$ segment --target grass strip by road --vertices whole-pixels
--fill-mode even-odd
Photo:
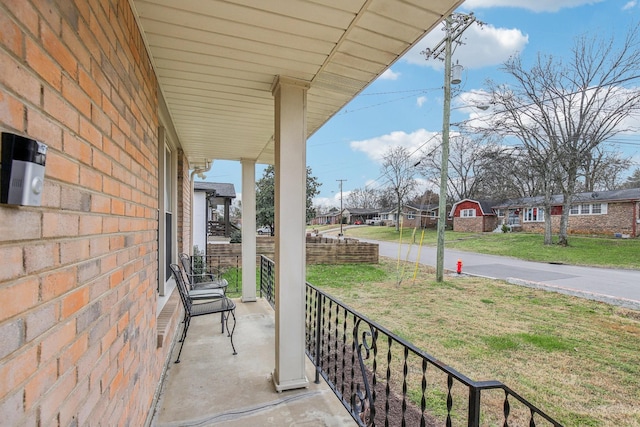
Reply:
[[[415,282],[411,276],[399,282],[397,261],[383,258],[379,265],[329,265],[307,267],[307,280],[412,343],[475,380],[495,379],[505,383],[566,426],[640,426],[640,312],[615,307],[606,304],[485,279],[460,276],[447,276],[444,283],[436,283],[431,267],[421,267]]]
[[[550,245],[543,245],[543,236],[539,234],[523,233],[466,233],[450,231],[445,232],[445,248],[488,254],[507,256],[532,261],[580,265],[640,269],[640,239],[621,239],[601,237],[569,236],[569,247],[564,247],[556,244]],[[344,236],[348,237],[388,241],[400,241],[401,234],[392,227],[360,226],[344,229]],[[402,242],[432,246],[436,246],[437,236],[435,230],[424,230],[402,229]]]

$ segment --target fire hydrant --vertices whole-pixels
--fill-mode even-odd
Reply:
[[[461,259],[458,259],[457,264],[457,274],[461,274],[462,270],[462,263]]]

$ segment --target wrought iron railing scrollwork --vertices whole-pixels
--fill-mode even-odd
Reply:
[[[471,427],[483,425],[517,425],[562,427],[560,423],[499,381],[474,381],[411,344],[307,282],[305,295],[306,303],[306,353],[316,367],[316,383],[322,377],[331,388],[359,426],[440,426],[465,425]],[[274,262],[261,256],[261,293],[274,307]]]
[[[363,324],[362,319],[358,319],[355,324],[353,337],[355,350],[352,354],[352,370],[357,359],[361,377],[363,378],[362,385],[357,383],[351,395],[351,413],[355,420],[356,416],[363,425],[370,426],[375,418],[375,407],[371,388],[367,379],[367,369],[364,362],[369,359],[376,346],[376,341],[374,337],[377,336],[375,326],[365,323],[365,330],[359,331],[360,325]]]

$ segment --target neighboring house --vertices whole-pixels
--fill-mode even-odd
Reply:
[[[340,213],[338,209],[333,208],[327,212],[318,214],[312,219],[311,224],[314,225],[324,225],[339,224]]]
[[[257,164],[273,164],[276,170],[276,220],[289,226],[276,228],[276,264],[275,344],[271,377],[275,392],[309,386],[305,348],[305,248],[306,140],[463,2],[458,0],[408,3],[400,0],[313,3],[287,0],[246,3],[218,1],[163,2],[138,0],[62,1],[0,1],[2,32],[0,39],[0,131],[43,142],[47,147],[41,205],[0,205],[0,396],[0,424],[11,426],[138,426],[149,425],[172,347],[181,331],[182,309],[169,268],[181,252],[192,253],[193,177],[208,171],[216,160],[234,161],[242,165],[243,256],[241,305],[256,302],[255,175]],[[218,390],[206,390],[206,398],[220,400],[233,398]],[[247,370],[247,384],[265,377]],[[211,348],[212,370],[220,350]]]
[[[397,208],[381,208],[378,216],[381,220],[383,225],[390,226],[395,226],[396,222],[397,222],[398,218]]]
[[[352,224],[359,222],[365,224],[367,220],[370,220],[379,217],[380,209],[376,208],[344,208],[344,215],[347,219],[347,223]]]
[[[438,204],[434,204],[422,205],[409,203],[403,206],[401,213],[403,220],[403,227],[429,227],[434,228],[438,220]],[[350,225],[361,221],[364,224],[371,220],[380,221],[383,225],[394,226],[398,219],[397,208],[344,208],[344,215]]]
[[[435,228],[437,225],[439,208],[438,204],[426,204],[408,203],[403,206],[402,214],[403,218],[403,227],[412,228],[418,227],[421,228]]]
[[[568,233],[575,234],[621,235],[633,237],[640,237],[640,188],[619,190],[581,193],[575,195],[568,219]],[[454,216],[454,231],[491,231],[507,223],[512,229],[533,232],[543,232],[546,212],[543,206],[543,196],[538,196],[509,200],[501,202],[482,201],[467,199],[457,202],[450,213]],[[563,195],[553,195],[552,200],[551,216],[552,228],[555,233],[559,228],[563,199]]]
[[[236,194],[234,185],[230,183],[219,183],[201,182],[195,181],[194,186],[193,213],[193,246],[206,253],[206,246],[209,237],[217,236],[230,237],[233,226],[230,221],[230,208],[232,200],[236,198]],[[217,209],[219,205],[223,207],[223,217],[221,222]]]
[[[585,192],[574,195],[573,201],[568,220],[568,232],[572,234],[625,235],[632,237],[640,237],[640,188],[608,191]],[[537,232],[544,232],[544,218],[546,213],[543,207],[543,196],[517,199],[495,204],[493,208],[502,223],[513,223],[524,231]],[[551,218],[553,231],[559,230],[560,218],[562,211],[563,195],[553,195],[552,199]]]
[[[498,222],[497,216],[492,208],[495,204],[495,202],[483,200],[464,199],[454,204],[449,214],[453,219],[453,230],[467,232],[483,232],[492,231],[497,228]]]

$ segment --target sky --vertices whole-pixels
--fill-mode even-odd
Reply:
[[[325,208],[340,206],[340,179],[343,199],[355,188],[383,188],[385,183],[381,176],[382,156],[391,147],[402,146],[412,153],[438,146],[442,130],[444,63],[436,59],[427,59],[422,53],[426,48],[435,47],[444,35],[441,25],[434,30],[307,140],[307,164],[322,185],[313,205]],[[452,88],[451,123],[463,121],[483,112],[470,106],[475,94],[485,90],[487,78],[499,83],[507,81],[508,77],[499,67],[512,56],[519,55],[525,66],[541,54],[567,60],[577,37],[602,37],[606,39],[622,40],[631,26],[640,24],[640,0],[468,0],[455,12],[472,13],[483,26],[474,24],[465,31],[451,59],[463,66],[462,82]],[[205,181],[233,183],[241,200],[241,167],[239,163],[215,160]],[[630,135],[615,139],[614,147],[633,160],[632,170],[640,166],[640,134]],[[256,165],[256,180],[261,178],[264,165]]]

